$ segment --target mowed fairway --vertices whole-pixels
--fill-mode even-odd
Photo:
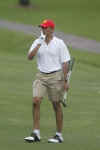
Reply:
[[[100,146],[100,54],[99,54],[70,50],[71,54],[76,58],[76,61],[71,80],[69,95],[69,107],[64,109],[64,124],[63,135],[65,140],[63,144],[48,144],[47,139],[55,133],[55,120],[53,111],[50,102],[45,98],[41,105],[41,135],[43,139],[41,143],[35,144],[28,144],[23,141],[24,137],[30,134],[32,127],[32,113],[31,109],[32,99],[32,81],[35,77],[37,71],[36,66],[36,62],[34,59],[32,62],[27,60],[27,53],[29,46],[32,42],[34,38],[30,36],[27,36],[21,33],[12,32],[5,30],[0,30],[0,35],[1,33],[0,40],[0,150],[17,150],[50,149],[52,148],[62,150],[66,149],[69,150],[99,150]]]

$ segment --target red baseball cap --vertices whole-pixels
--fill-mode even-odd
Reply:
[[[45,20],[38,26],[41,27],[46,28],[51,27],[53,30],[55,27],[55,25],[53,21],[51,20]]]

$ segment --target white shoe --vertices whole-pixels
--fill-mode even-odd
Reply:
[[[31,136],[25,137],[24,140],[30,143],[35,142],[40,142],[40,136],[34,133],[32,133]]]
[[[64,140],[62,136],[55,135],[53,138],[48,139],[48,143],[62,143]]]

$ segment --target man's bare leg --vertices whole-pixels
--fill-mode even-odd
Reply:
[[[32,113],[33,117],[33,130],[38,129],[36,130],[40,130],[40,106],[41,100],[42,98],[35,97],[34,99],[33,97],[33,102],[32,111],[33,115]]]
[[[56,118],[56,124],[57,130],[56,135],[52,138],[48,139],[48,142],[51,143],[62,143],[64,139],[63,139],[62,135],[63,121],[63,114],[61,104],[58,102],[53,102],[53,107],[55,112]]]
[[[56,118],[56,122],[57,132],[61,133],[62,132],[63,124],[63,113],[61,105],[59,102],[53,102],[53,107],[55,112]]]
[[[35,97],[34,99],[33,97],[32,111],[33,109],[32,113],[33,112],[32,116],[33,114],[33,130],[30,136],[24,138],[24,140],[30,143],[31,142],[40,142],[40,138],[41,140],[40,135],[40,108],[41,98]]]

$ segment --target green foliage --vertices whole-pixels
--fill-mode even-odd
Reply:
[[[19,4],[23,6],[28,6],[30,4],[30,0],[19,0]]]

